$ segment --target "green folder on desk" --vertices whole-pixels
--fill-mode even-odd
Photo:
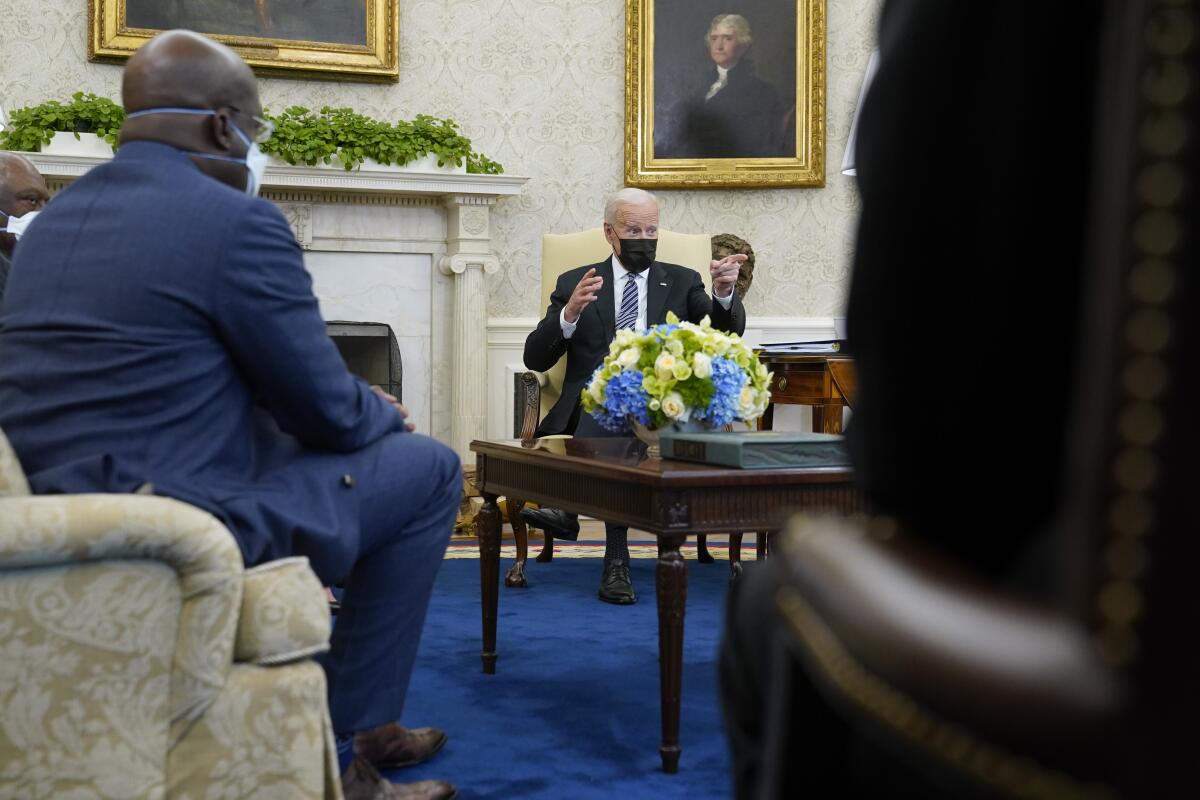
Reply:
[[[664,430],[660,434],[660,450],[663,458],[691,461],[741,469],[756,469],[798,467],[850,467],[850,461],[842,435],[780,431],[708,432],[676,432]]]

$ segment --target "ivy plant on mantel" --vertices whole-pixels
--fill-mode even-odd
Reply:
[[[261,145],[263,151],[290,165],[338,165],[349,171],[361,166],[406,165],[432,155],[439,167],[465,165],[467,174],[501,175],[503,166],[473,149],[471,141],[461,133],[455,121],[420,114],[413,121],[398,120],[395,124],[375,119],[346,108],[323,107],[317,113],[301,106],[292,106],[277,115],[263,114],[276,125],[273,137]],[[76,139],[91,133],[113,146],[125,116],[121,107],[108,98],[76,92],[67,104],[54,100],[12,111],[8,126],[0,134],[0,149],[28,152],[43,151],[57,132],[72,133]]]
[[[385,165],[405,165],[430,154],[436,158],[438,166],[466,164],[466,172],[473,174],[501,174],[504,167],[486,156],[473,151],[471,141],[461,134],[455,122],[422,114],[411,121],[383,122],[344,108],[323,107],[316,113],[303,106],[292,106],[278,115],[264,114],[275,126],[274,135],[261,146],[263,151],[289,164],[314,166],[339,162],[347,171],[369,160]]]

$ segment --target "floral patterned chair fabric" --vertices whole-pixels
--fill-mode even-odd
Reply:
[[[0,798],[340,798],[323,671],[308,657],[327,648],[331,622],[320,585],[305,559],[290,559],[245,571],[234,538],[212,515],[167,498],[127,495],[33,496],[8,443],[0,431]]]

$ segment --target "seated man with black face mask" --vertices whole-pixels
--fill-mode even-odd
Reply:
[[[49,193],[44,179],[28,159],[13,153],[0,153],[0,245],[0,305],[1,309],[16,242],[49,199]]]
[[[714,329],[741,334],[745,327],[745,310],[733,289],[745,255],[736,254],[710,264],[713,292],[711,298],[704,288],[700,274],[689,268],[655,261],[659,217],[658,204],[652,193],[627,187],[613,195],[605,206],[603,232],[614,254],[600,263],[569,270],[560,276],[544,318],[526,340],[523,360],[528,369],[548,371],[565,353],[567,360],[562,396],[539,425],[536,435],[571,434],[581,437],[615,436],[581,411],[581,392],[606,355],[618,329],[631,328],[639,331],[666,321],[667,312],[673,312],[682,320],[697,322],[709,315]],[[619,605],[637,602],[628,570],[627,527],[606,523],[606,547],[599,599]],[[556,509],[523,509],[522,516],[529,524],[559,538],[576,540],[579,530],[577,515]]]

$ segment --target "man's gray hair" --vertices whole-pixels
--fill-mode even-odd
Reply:
[[[753,42],[751,27],[747,19],[739,14],[719,14],[713,19],[705,39],[706,45],[708,36],[719,26],[727,26],[733,29],[739,43],[745,47],[749,47]]]
[[[607,201],[604,210],[604,221],[611,226],[615,226],[617,221],[616,216],[619,207],[627,205],[642,205],[648,202],[653,202],[657,205],[657,198],[649,192],[638,188],[626,187],[611,195]]]

